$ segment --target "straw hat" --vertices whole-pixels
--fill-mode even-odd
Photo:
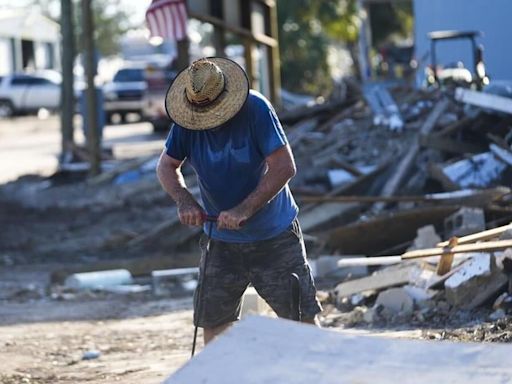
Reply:
[[[182,127],[193,130],[205,130],[217,127],[228,121],[238,113],[247,99],[249,91],[249,83],[246,73],[238,64],[231,60],[223,58],[203,58],[194,62],[187,68],[178,74],[167,92],[165,104],[168,115],[175,122]]]

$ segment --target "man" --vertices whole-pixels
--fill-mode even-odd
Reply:
[[[321,309],[316,297],[316,291],[306,256],[302,235],[297,218],[298,209],[287,184],[296,172],[293,156],[281,125],[270,103],[260,94],[249,89],[248,79],[242,68],[233,61],[222,58],[199,59],[176,77],[166,96],[166,108],[170,117],[174,122],[156,169],[161,185],[176,202],[180,219],[183,224],[195,226],[203,225],[207,234],[212,223],[205,221],[206,215],[218,218],[212,229],[207,266],[204,265],[205,239],[201,240],[203,252],[199,275],[205,276],[201,299],[195,294],[194,325],[204,328],[205,344],[239,318],[242,295],[250,282],[280,317],[291,318],[290,307],[291,295],[289,281],[291,273],[298,274],[301,291],[301,307],[303,321],[315,323],[315,316]],[[194,198],[187,189],[180,168],[186,159],[197,173],[203,208]]]

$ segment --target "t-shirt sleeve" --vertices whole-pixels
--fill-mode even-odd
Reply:
[[[167,155],[175,159],[179,160],[183,160],[189,156],[188,150],[188,146],[186,144],[186,134],[183,128],[175,124],[172,124],[171,128],[165,144],[166,150]]]
[[[256,101],[253,111],[254,115],[253,132],[258,147],[263,156],[266,157],[278,149],[288,144],[288,142],[282,126],[272,105],[265,99],[261,98]]]

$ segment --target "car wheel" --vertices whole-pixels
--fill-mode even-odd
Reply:
[[[9,100],[0,100],[0,118],[5,118],[12,117],[14,114],[14,108],[12,104]]]

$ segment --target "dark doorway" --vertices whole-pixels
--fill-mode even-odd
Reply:
[[[34,42],[29,40],[22,40],[22,61],[23,69],[25,70],[30,68],[31,69],[35,69],[35,59],[34,46]]]

